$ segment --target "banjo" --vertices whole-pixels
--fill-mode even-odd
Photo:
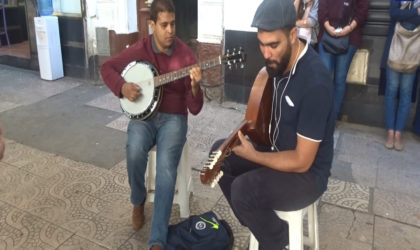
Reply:
[[[149,118],[157,111],[162,97],[162,90],[161,86],[179,79],[188,76],[191,68],[198,66],[203,70],[211,68],[222,64],[226,64],[230,66],[237,63],[243,63],[246,59],[246,54],[241,49],[237,51],[234,49],[232,53],[227,52],[227,54],[222,56],[208,60],[168,73],[158,75],[158,72],[153,65],[147,62],[140,62],[134,61],[128,64],[124,69],[121,74],[126,82],[132,82],[140,86],[142,90],[142,94],[135,101],[131,101],[124,97],[120,99],[120,104],[124,114],[131,119],[147,120]]]

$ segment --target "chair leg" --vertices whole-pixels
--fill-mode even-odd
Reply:
[[[259,246],[259,244],[254,235],[251,233],[250,235],[249,250],[258,250]]]
[[[314,247],[314,220],[313,222],[314,216],[313,205],[311,205],[308,209],[307,216],[308,234],[307,241],[305,241],[305,245],[307,245],[311,247],[312,250]]]
[[[151,150],[148,154],[148,161],[145,176],[146,193],[147,192],[146,198],[147,202],[154,202],[154,196],[155,182],[156,162],[156,152],[155,150]]]
[[[318,218],[317,209],[318,201],[313,204],[313,209],[314,215],[313,213],[314,221],[313,219],[314,223],[314,246],[315,244],[314,250],[319,250],[319,233],[318,222]]]
[[[303,210],[293,212],[288,214],[290,215],[287,221],[288,221],[289,225],[289,249],[292,250],[303,250]]]
[[[184,145],[184,146],[180,161],[178,165],[178,173],[177,182],[176,186],[178,191],[177,196],[177,203],[179,204],[180,208],[180,217],[185,218],[189,217],[190,213],[189,204],[190,189],[189,191],[188,186],[191,176],[191,172],[187,170],[190,168],[188,160],[188,145]]]

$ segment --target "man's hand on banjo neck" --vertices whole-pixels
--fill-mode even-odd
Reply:
[[[199,91],[200,87],[200,83],[202,79],[202,71],[200,67],[197,66],[190,69],[190,71],[191,85],[193,98],[194,97],[195,97]]]

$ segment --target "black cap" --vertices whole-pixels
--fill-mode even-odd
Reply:
[[[296,11],[292,0],[264,0],[259,6],[256,11],[251,26],[254,27],[265,30],[270,31],[284,28],[285,27],[291,27],[295,26],[296,22]]]

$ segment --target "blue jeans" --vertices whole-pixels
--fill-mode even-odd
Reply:
[[[145,181],[145,173],[147,165],[148,155],[149,150],[156,144],[157,145],[156,158],[156,170],[155,191],[154,206],[150,236],[148,244],[165,246],[166,242],[168,225],[173,201],[177,172],[177,168],[184,145],[186,141],[187,125],[187,120],[184,115],[178,114],[157,113],[150,119],[146,121],[130,120],[128,127],[128,136],[126,148],[127,166],[129,181],[131,189],[131,202],[135,205],[141,205],[145,199],[146,194]]]
[[[346,53],[337,55],[329,53],[323,47],[323,45],[321,41],[319,44],[318,51],[319,54],[326,66],[329,72],[334,76],[333,80],[334,84],[334,103],[336,119],[337,119],[340,113],[342,102],[344,98],[346,90],[346,81],[347,75],[352,59],[358,48],[350,43]]]
[[[411,99],[415,76],[415,72],[410,74],[402,73],[397,72],[388,67],[386,69],[386,81],[385,100],[384,104],[385,108],[385,114],[386,130],[393,130],[401,132],[404,128],[408,117],[411,105]],[[398,109],[397,106],[397,95],[399,91],[399,98]]]

